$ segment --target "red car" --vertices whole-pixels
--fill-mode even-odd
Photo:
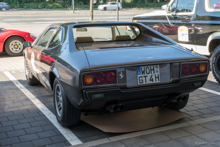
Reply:
[[[27,32],[16,30],[8,30],[1,28],[0,29],[0,52],[7,52],[8,55],[13,56],[18,56],[23,54],[23,48],[24,50],[23,43],[24,41],[33,43],[36,38],[37,37]]]

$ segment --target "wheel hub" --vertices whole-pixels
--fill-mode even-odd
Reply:
[[[13,40],[9,45],[9,48],[12,53],[20,53],[23,49],[23,45],[21,41],[17,40]]]

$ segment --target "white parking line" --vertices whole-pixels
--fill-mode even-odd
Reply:
[[[3,73],[20,89],[20,90],[29,98],[42,113],[48,118],[51,122],[60,132],[69,142],[71,145],[75,145],[82,144],[82,142],[77,138],[75,134],[74,134],[67,128],[62,127],[57,121],[55,115],[40,101],[28,90],[10,73],[7,71]]]
[[[204,87],[198,89],[200,89],[201,90],[212,93],[218,95],[220,95],[220,92],[215,91],[207,89],[208,88],[202,88]]]

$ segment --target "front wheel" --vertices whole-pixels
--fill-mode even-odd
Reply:
[[[189,94],[186,95],[181,97],[181,100],[176,102],[168,102],[165,107],[175,110],[177,110],[181,109],[185,107],[187,103],[189,98]]]
[[[105,11],[108,9],[105,7],[102,9]]]
[[[24,47],[23,44],[25,41],[25,40],[19,37],[12,37],[8,39],[5,44],[5,51],[6,51],[8,55],[13,56],[18,56],[23,55],[23,51]]]
[[[53,89],[54,105],[56,117],[58,122],[64,127],[72,126],[78,124],[78,123],[80,119],[81,111],[73,106],[68,99],[63,88],[58,79],[57,77],[54,81]]]
[[[218,46],[217,46],[213,53],[211,57],[211,60],[210,65],[212,73],[217,82],[220,83],[220,45]]]

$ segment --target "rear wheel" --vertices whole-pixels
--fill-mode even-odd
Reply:
[[[108,9],[105,7],[102,9],[105,11]]]
[[[217,46],[212,55],[210,64],[212,65],[210,65],[212,73],[218,83],[220,83],[220,45],[218,46]]]
[[[58,79],[57,77],[54,81],[53,89],[54,105],[56,117],[58,122],[64,127],[72,126],[77,124],[78,123],[80,119],[81,111],[73,106],[68,99],[63,88]]]
[[[185,107],[187,103],[189,98],[189,94],[188,94],[184,96],[183,96],[181,101],[173,102],[168,102],[165,107],[175,110],[177,110],[181,109]]]
[[[6,11],[6,8],[3,8],[0,10],[5,11]]]
[[[12,37],[8,39],[5,44],[5,51],[6,51],[8,55],[13,56],[19,56],[23,54],[23,50],[24,48],[23,44],[25,41],[25,40],[19,37]]]
[[[27,81],[29,85],[35,85],[39,84],[39,81],[33,76],[31,72],[28,64],[26,59],[24,59],[25,72],[26,78]]]

